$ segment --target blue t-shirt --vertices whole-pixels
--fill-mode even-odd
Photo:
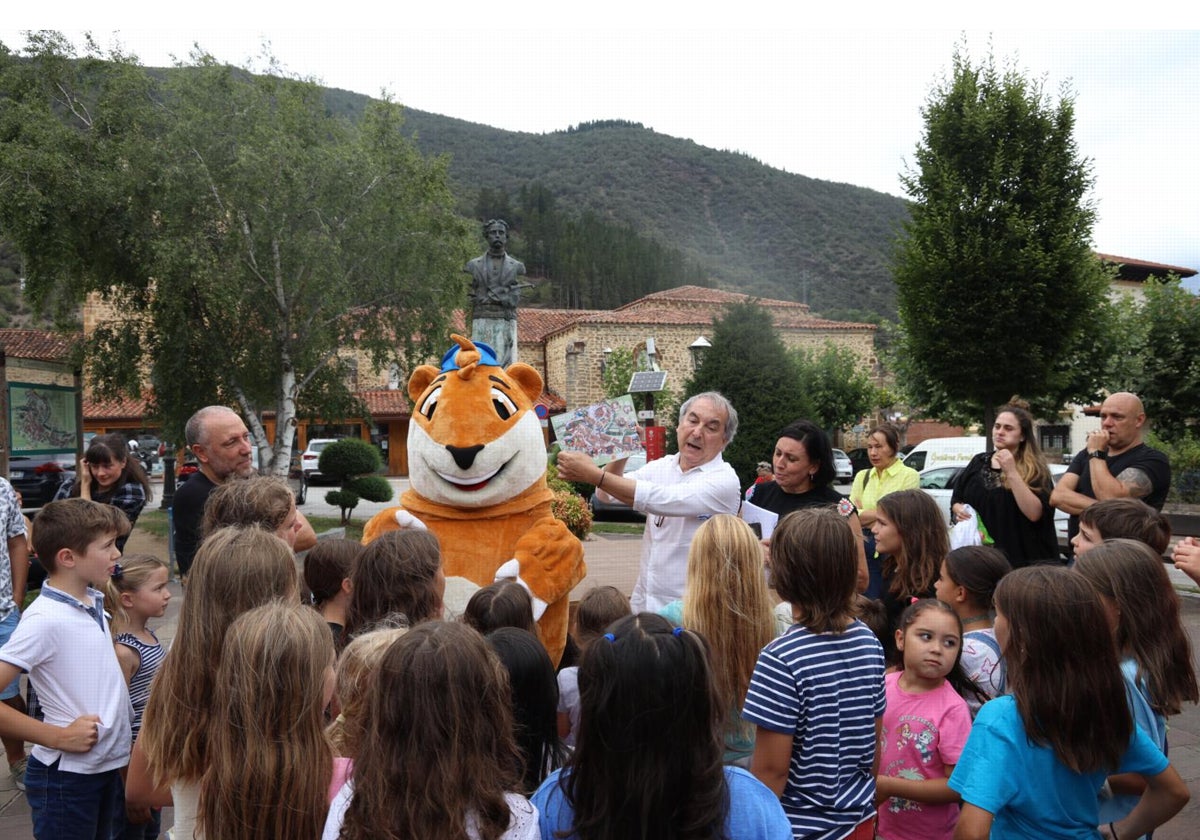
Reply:
[[[991,700],[981,708],[959,761],[949,780],[949,787],[961,794],[963,801],[993,814],[991,837],[1043,839],[1095,836],[1096,826],[1100,824],[1097,795],[1108,774],[1103,770],[1079,774],[1062,765],[1050,747],[1029,742],[1014,696],[1008,695]],[[1143,731],[1137,728],[1117,772],[1154,776],[1166,770],[1168,760]]]
[[[754,669],[742,716],[762,728],[793,737],[792,756],[781,802],[797,837],[837,840],[875,813],[875,779],[873,768],[876,749],[876,721],[885,711],[884,652],[876,636],[858,619],[842,633],[817,633],[797,624],[763,650]]]
[[[740,768],[725,766],[724,771],[729,791],[729,808],[725,822],[725,833],[729,840],[793,840],[790,825],[774,794],[748,772]],[[574,811],[559,782],[563,770],[556,770],[548,776],[531,799],[538,811],[539,827],[543,840],[555,840],[557,831],[569,831],[574,825]]]

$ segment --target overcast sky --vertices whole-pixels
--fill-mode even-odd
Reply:
[[[991,49],[999,61],[1010,61],[1054,96],[1069,84],[1076,102],[1078,149],[1093,162],[1099,219],[1092,244],[1101,252],[1200,269],[1200,30],[1070,29],[1074,21],[1045,2],[1007,2],[1002,13],[965,12],[950,3],[855,4],[852,13],[813,13],[797,2],[689,2],[612,0],[602,4],[441,2],[367,12],[365,3],[321,4],[322,13],[305,11],[305,4],[219,0],[200,5],[136,2],[102,5],[50,1],[30,11],[6,9],[0,40],[12,50],[25,42],[20,30],[48,26],[76,35],[87,28],[105,47],[118,43],[151,66],[186,57],[194,43],[231,64],[259,63],[264,40],[288,70],[332,86],[377,96],[384,89],[405,106],[517,131],[545,132],[596,119],[625,119],[717,149],[736,150],[790,172],[904,195],[898,178],[921,136],[920,107],[949,66],[955,44],[962,39],[977,60]],[[1135,19],[1107,19],[1085,10],[1092,26],[1196,26],[1200,12],[1167,13],[1166,4],[1153,0],[1137,4]]]

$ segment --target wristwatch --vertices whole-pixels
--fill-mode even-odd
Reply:
[[[1091,459],[1098,459],[1103,461],[1107,461],[1108,457],[1107,451],[1101,450],[1088,451],[1088,457]]]

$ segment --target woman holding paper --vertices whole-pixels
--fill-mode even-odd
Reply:
[[[811,507],[826,507],[834,509],[842,516],[854,533],[859,550],[859,592],[866,589],[868,578],[866,559],[862,547],[862,525],[854,505],[831,486],[836,476],[831,444],[825,432],[810,421],[801,419],[789,424],[780,433],[773,454],[774,479],[754,486],[748,503],[769,511],[781,518],[790,512]]]

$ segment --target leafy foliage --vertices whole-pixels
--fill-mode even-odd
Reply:
[[[446,161],[425,159],[403,135],[398,105],[374,101],[352,122],[329,113],[322,88],[309,81],[289,78],[273,63],[258,77],[198,52],[171,73],[150,73],[121,53],[76,55],[60,35],[35,33],[21,58],[0,50],[0,226],[25,257],[29,292],[36,303],[72,311],[88,292],[97,292],[121,314],[96,328],[89,340],[90,375],[99,395],[140,394],[147,369],[153,386],[153,411],[168,436],[180,439],[183,422],[197,407],[214,402],[240,406],[271,469],[286,471],[297,416],[362,414],[349,389],[341,353],[357,351],[379,369],[435,355],[452,307],[462,300],[471,239],[447,185]],[[268,443],[258,419],[265,409],[276,412],[276,438]]]
[[[1089,162],[1079,157],[1073,137],[1074,111],[1069,96],[1051,104],[1038,83],[1028,81],[1014,70],[998,71],[991,58],[977,68],[960,52],[954,54],[952,77],[935,87],[922,111],[926,131],[915,152],[916,168],[902,178],[914,205],[894,262],[901,328],[895,348],[899,378],[914,401],[936,416],[981,418],[989,428],[991,410],[1018,393],[1037,410],[1057,409],[1063,402],[1095,397],[1107,364],[1100,352],[1113,338],[1102,331],[1113,322],[1106,305],[1106,276],[1089,248],[1095,209],[1085,197],[1093,181]]]
[[[814,405],[809,395],[799,387],[800,376],[794,355],[789,353],[773,325],[767,310],[752,301],[731,306],[713,326],[712,345],[695,374],[685,387],[685,398],[706,391],[719,391],[732,403],[740,416],[737,435],[724,452],[724,457],[736,470],[744,485],[753,480],[756,464],[773,451],[779,430],[793,420],[814,416]]]
[[[358,476],[376,473],[382,466],[382,458],[376,447],[364,440],[356,438],[346,438],[327,444],[321,452],[318,459],[318,470],[324,476],[328,476],[342,484]]]
[[[880,403],[881,396],[879,390],[864,371],[856,355],[847,348],[828,343],[821,351],[803,351],[796,354],[799,390],[807,395],[812,407],[811,419],[827,431],[851,426]]]
[[[564,523],[570,532],[579,539],[585,539],[591,531],[593,520],[592,512],[583,497],[568,490],[555,490],[551,503],[551,510],[554,518]]]
[[[625,348],[613,348],[613,352],[607,355],[602,379],[605,398],[612,399],[626,394],[633,374],[638,369],[633,349]],[[679,403],[676,392],[667,387],[660,391],[630,394],[637,411],[649,410],[649,396],[654,398],[655,421],[658,425],[675,426]]]
[[[342,524],[346,523],[361,497],[371,501],[384,502],[392,499],[392,488],[382,476],[375,475],[383,466],[381,455],[375,446],[364,440],[353,438],[345,438],[329,444],[322,450],[318,460],[318,469],[322,475],[332,478],[340,484],[340,489],[326,494],[327,503],[338,506],[341,512]]]
[[[1144,301],[1128,313],[1125,322],[1130,343],[1123,356],[1135,360],[1135,365],[1125,373],[1124,385],[1140,396],[1157,433],[1164,438],[1174,440],[1200,432],[1200,298],[1183,288],[1176,276],[1165,281],[1149,280],[1143,285]]]

